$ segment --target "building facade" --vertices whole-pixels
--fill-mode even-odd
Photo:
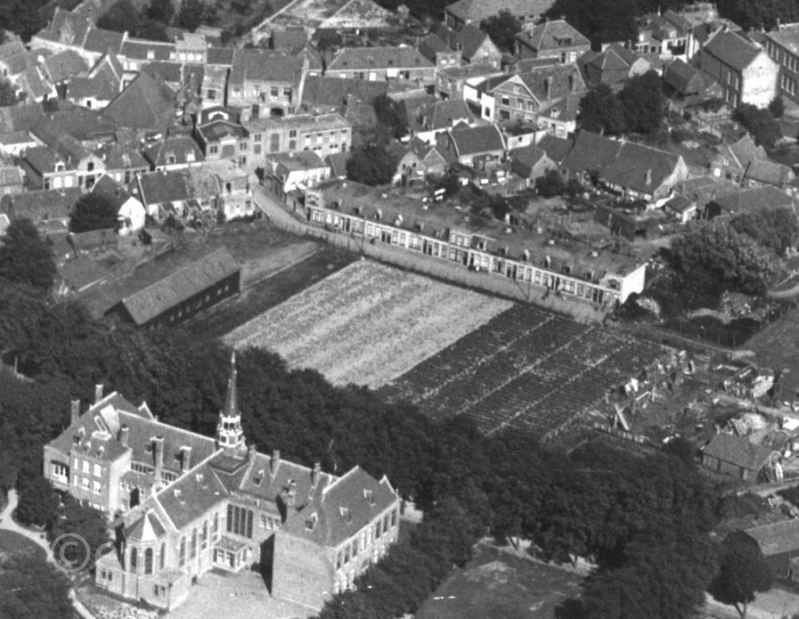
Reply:
[[[780,94],[793,100],[799,102],[799,22],[794,24],[778,25],[776,29],[768,33],[765,42],[765,48],[769,55],[779,66],[780,71],[779,80],[779,86]]]
[[[278,449],[265,456],[247,443],[241,426],[234,356],[224,404],[219,413],[215,438],[203,436],[157,421],[145,403],[136,407],[115,392],[105,397],[99,385],[92,405],[81,414],[80,403],[73,400],[69,428],[44,448],[44,473],[55,487],[111,515],[122,512],[115,520],[116,539],[113,548],[96,560],[95,585],[121,597],[147,603],[164,610],[176,608],[189,596],[192,583],[212,568],[234,574],[259,564],[271,569],[273,595],[318,610],[332,594],[353,587],[354,580],[397,539],[399,526],[399,497],[385,477],[378,481],[356,466],[341,477],[322,472],[318,463],[310,468],[281,459]]]

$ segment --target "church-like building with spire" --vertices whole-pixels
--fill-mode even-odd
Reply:
[[[44,474],[55,486],[117,519],[116,548],[96,560],[95,582],[98,586],[124,598],[146,602],[161,609],[173,609],[187,599],[192,583],[212,568],[236,573],[257,564],[271,573],[271,595],[317,611],[332,594],[352,587],[354,579],[383,555],[399,535],[399,497],[385,476],[379,481],[357,466],[339,477],[322,471],[318,463],[309,468],[283,459],[276,448],[267,456],[246,443],[238,403],[236,365],[233,355],[224,405],[220,411],[215,438],[208,437],[158,421],[144,402],[138,408],[116,392],[104,396],[102,386],[96,386],[94,403],[81,413],[79,401],[72,401],[70,424],[62,434],[44,447]]]

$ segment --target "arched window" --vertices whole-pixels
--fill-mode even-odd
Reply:
[[[197,550],[197,530],[195,527],[192,531],[191,541],[190,548],[190,558],[195,558]]]
[[[131,547],[130,556],[130,572],[137,572],[137,547]]]
[[[159,569],[162,570],[165,568],[165,555],[166,551],[164,542],[161,545],[159,557]]]
[[[212,533],[217,533],[219,529],[219,514],[217,511],[216,513],[214,513],[213,524]]]
[[[179,554],[179,564],[181,567],[185,564],[186,548],[186,540],[183,536],[180,541]]]
[[[144,574],[152,574],[153,568],[153,549],[148,547],[144,553]]]

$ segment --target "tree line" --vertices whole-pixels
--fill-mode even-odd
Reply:
[[[392,616],[414,610],[456,565],[467,564],[475,541],[486,534],[516,544],[521,539],[531,539],[543,557],[565,562],[587,556],[600,566],[584,583],[581,599],[568,603],[586,617],[686,617],[697,606],[716,571],[717,549],[707,535],[719,520],[719,494],[696,469],[691,456],[621,450],[603,441],[590,440],[570,453],[540,446],[534,436],[512,433],[483,437],[468,419],[430,420],[408,403],[389,403],[365,387],[333,387],[317,371],[289,370],[280,356],[253,348],[238,355],[239,394],[246,436],[263,452],[277,447],[291,460],[307,464],[320,460],[326,470],[341,474],[357,463],[376,476],[386,474],[404,498],[413,499],[426,512],[424,522],[359,581],[359,590],[336,596],[322,612],[323,617],[349,617],[354,607],[364,617]],[[123,326],[111,328],[90,318],[81,305],[52,301],[46,277],[22,276],[2,265],[10,257],[0,252],[0,275],[17,279],[0,281],[0,350],[6,363],[14,362],[33,383],[0,372],[0,429],[4,437],[0,483],[21,490],[20,519],[47,526],[52,535],[68,522],[98,545],[103,538],[97,527],[98,515],[67,500],[61,506],[41,473],[42,446],[69,425],[68,402],[72,397],[88,398],[97,382],[123,394],[136,405],[145,399],[162,420],[212,436],[224,398],[229,352],[217,341],[196,341],[182,327],[146,332]],[[17,250],[42,252],[41,240],[30,236]],[[617,614],[618,599],[633,601]]]

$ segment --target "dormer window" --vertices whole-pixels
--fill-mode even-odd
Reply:
[[[260,486],[263,480],[264,476],[264,469],[259,469],[253,478],[253,482],[255,486]]]
[[[56,163],[55,166],[55,171],[57,172],[61,172],[65,170],[65,165],[62,163]]]
[[[318,521],[318,517],[316,512],[312,512],[309,516],[305,521],[305,525],[307,530],[312,531],[315,527]]]
[[[340,517],[347,522],[350,522],[352,518],[351,513],[349,508],[344,506],[340,506],[339,509]]]
[[[375,503],[374,495],[374,491],[371,489],[364,489],[364,497],[368,504],[370,505],[374,505]]]
[[[167,154],[167,164],[172,165],[176,164],[176,157],[174,154],[170,153],[171,154]]]

